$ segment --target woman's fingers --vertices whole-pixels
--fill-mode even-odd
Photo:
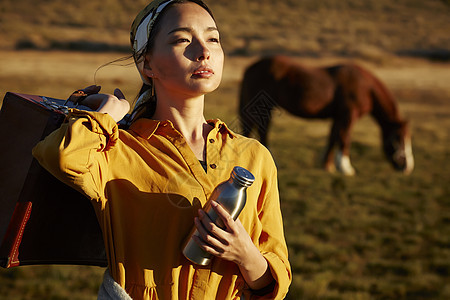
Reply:
[[[88,96],[83,99],[81,104],[84,106],[88,107],[94,111],[98,109],[106,102],[109,97],[110,96],[105,94],[101,94],[95,93],[97,94],[92,94]]]
[[[198,229],[201,236],[204,240],[208,240],[208,236],[217,237],[218,237],[219,233],[218,231],[221,230],[218,226],[214,224],[207,214],[202,210],[199,210],[199,216],[196,220],[197,229]]]
[[[121,90],[118,88],[117,87],[114,91],[114,95],[120,100],[125,100],[125,97]]]
[[[120,89],[116,88],[114,92],[114,94],[120,102],[120,110],[119,114],[120,119],[116,121],[118,122],[119,121],[129,112],[130,108],[130,104],[128,100],[126,100],[125,96]]]
[[[130,108],[130,105],[123,94],[119,89],[116,89],[113,95],[96,94],[89,97],[85,99],[87,100],[91,97],[100,96],[107,96],[102,101],[100,105],[96,110],[100,112],[109,114],[116,122],[119,122],[128,112]]]
[[[90,95],[94,94],[99,93],[100,89],[101,91],[101,86],[94,85],[90,85],[92,86],[89,86],[83,89],[83,90],[86,94]]]
[[[194,220],[198,232],[198,236],[194,235],[193,237],[200,246],[206,251],[216,256],[224,252],[224,244],[226,244],[226,241],[220,241],[217,236],[213,234],[210,230],[215,231],[213,228],[215,226],[209,218],[203,211],[199,211],[199,217]],[[220,231],[221,229],[216,226]],[[209,231],[206,227],[210,228]]]
[[[66,102],[69,101],[73,102],[75,104],[81,104],[89,95],[96,94],[100,91],[101,87],[96,85],[92,85],[88,87],[86,87],[86,88],[74,91],[69,97]]]
[[[227,230],[231,232],[235,231],[235,222],[228,212],[218,203],[215,201],[211,201],[211,206],[216,213],[220,218],[219,222],[223,223],[223,224]]]
[[[114,94],[120,102],[120,103],[122,107],[122,111],[126,113],[125,114],[130,110],[130,103],[126,99],[124,95],[120,89],[116,88],[114,92]]]
[[[83,89],[75,91],[68,99],[68,101],[71,101],[76,104],[81,104],[95,111],[109,114],[116,122],[120,121],[128,112],[130,108],[130,103],[126,100],[124,95],[120,89],[116,88],[114,91],[114,95],[104,94],[100,94],[101,86],[92,85]]]
[[[213,255],[236,263],[241,264],[248,259],[248,249],[253,249],[255,246],[239,219],[234,220],[230,215],[221,205],[216,202],[212,201],[211,206],[218,218],[216,222],[220,221],[222,224],[220,227],[213,223],[208,214],[202,210],[199,210],[199,217],[194,219],[198,234],[194,239],[202,249]]]

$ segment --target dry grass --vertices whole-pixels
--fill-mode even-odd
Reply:
[[[379,0],[344,0],[306,0],[300,1],[286,0],[280,1],[262,0],[258,1],[242,0],[217,0],[208,2],[215,14],[227,53],[237,55],[262,55],[274,52],[299,55],[318,56],[330,55],[351,56],[380,60],[388,53],[403,53],[445,59],[449,58],[450,41],[447,30],[450,19],[450,7],[446,1],[432,0],[401,0],[397,1]],[[128,51],[129,39],[129,27],[135,15],[147,2],[146,0],[132,1],[110,0],[106,2],[98,1],[74,0],[69,2],[62,0],[3,0],[0,4],[1,19],[0,26],[1,49],[27,48],[48,49],[66,49],[92,51],[117,50]]]
[[[121,65],[108,65],[99,69],[103,65],[125,56],[121,53],[95,53],[87,55],[81,52],[47,52],[25,51],[6,51],[1,53],[0,59],[2,67],[0,74],[0,79],[1,83],[0,92],[3,97],[6,91],[46,95],[63,99],[67,98],[67,92],[72,90],[94,84],[101,85],[104,92],[112,92],[115,87],[120,86],[123,92],[131,99],[135,97],[141,83],[134,64],[126,65],[133,60],[121,63]]]
[[[416,168],[412,175],[405,176],[395,173],[384,159],[381,153],[378,128],[370,118],[364,118],[355,126],[352,159],[358,174],[354,179],[326,173],[317,167],[317,160],[325,143],[330,121],[305,120],[294,118],[284,111],[277,111],[270,137],[270,147],[279,168],[280,190],[287,237],[294,276],[289,299],[445,299],[450,296],[449,278],[450,274],[450,190],[447,183],[450,173],[448,169],[450,120],[450,89],[446,83],[450,76],[449,64],[428,62],[422,60],[396,59],[391,67],[360,61],[381,77],[393,91],[398,100],[402,113],[410,119],[413,131]],[[3,67],[0,80],[0,92],[13,91],[64,98],[74,89],[93,83],[93,75],[98,66],[118,57],[122,54],[88,54],[68,52],[29,52],[0,52],[0,63]],[[57,266],[37,266],[1,271],[0,299],[34,299],[49,295],[49,299],[94,299],[101,277],[102,270],[95,267]],[[237,93],[242,70],[255,58],[232,58],[227,59],[223,83],[220,89],[207,97],[206,113],[208,117],[217,117],[236,125]],[[98,71],[97,80],[108,92],[119,86],[132,98],[140,83],[134,67],[111,67]],[[310,64],[320,65],[343,59],[301,59]]]

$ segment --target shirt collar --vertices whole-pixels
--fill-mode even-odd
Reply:
[[[228,134],[231,138],[234,138],[238,136],[232,131],[231,131],[225,123],[219,119],[209,119],[211,120],[207,120],[207,123],[213,126],[219,132],[224,134]]]
[[[155,133],[158,128],[162,126],[165,127],[169,126],[169,127],[174,129],[172,122],[168,120],[164,121],[155,120],[144,118],[140,118],[131,125],[129,129],[137,134],[143,138],[148,139]],[[237,135],[232,131],[228,127],[224,122],[219,119],[214,119],[210,120],[207,120],[207,123],[213,126],[219,132],[223,134],[228,134],[231,138],[235,138]]]

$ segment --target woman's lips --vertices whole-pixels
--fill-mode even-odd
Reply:
[[[195,78],[210,78],[214,73],[212,69],[203,67],[194,71],[192,77]]]

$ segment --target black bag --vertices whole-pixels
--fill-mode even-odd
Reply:
[[[31,150],[40,140],[59,127],[66,117],[67,109],[64,100],[8,92],[5,96],[0,113],[0,173],[2,177],[0,181],[0,265],[6,268],[23,265],[46,264],[69,264],[106,266],[107,262],[102,235],[94,210],[89,200],[73,189],[62,183],[41,167],[37,161],[32,157]],[[86,106],[79,108],[89,110]],[[72,102],[67,104],[73,106]]]

